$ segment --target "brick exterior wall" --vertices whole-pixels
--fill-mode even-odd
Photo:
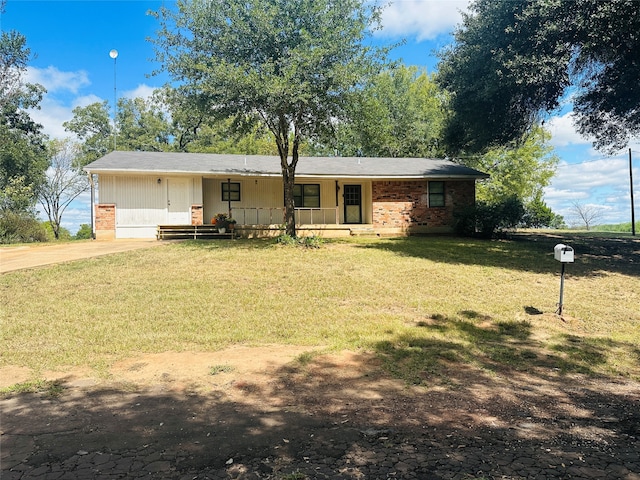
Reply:
[[[475,180],[445,181],[445,207],[428,208],[428,181],[424,180],[415,181],[376,181],[372,182],[373,224],[376,227],[392,228],[406,230],[418,227],[440,229],[453,227],[454,220],[453,214],[456,209],[463,206],[473,205],[475,201]]]
[[[191,208],[191,225],[203,225],[204,223],[203,210],[203,205],[192,205]]]
[[[115,232],[116,224],[116,204],[97,204],[95,207],[95,227],[96,231],[111,231]]]
[[[109,240],[115,238],[116,228],[116,204],[97,204],[95,207],[95,237],[99,240]]]

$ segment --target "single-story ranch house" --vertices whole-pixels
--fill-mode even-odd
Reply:
[[[280,160],[277,156],[254,156],[215,154],[114,151],[86,166],[84,170],[93,177],[98,176],[98,202],[93,205],[93,222],[96,238],[155,238],[160,226],[206,226],[217,213],[225,213],[237,221],[236,232],[244,236],[264,235],[278,230],[283,223],[284,199]],[[307,157],[300,157],[296,172],[295,200],[297,229],[300,234],[311,233],[332,236],[356,234],[366,232],[381,235],[448,232],[452,230],[454,209],[475,204],[475,181],[489,176],[483,173],[447,160],[419,158]]]

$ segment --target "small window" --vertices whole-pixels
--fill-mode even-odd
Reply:
[[[429,181],[428,184],[429,207],[445,207],[445,190],[443,181]]]
[[[221,184],[222,186],[222,201],[228,202],[229,201],[240,201],[241,197],[240,196],[240,183],[232,182],[225,182]]]
[[[320,184],[296,184],[293,191],[295,207],[302,208],[320,208]]]

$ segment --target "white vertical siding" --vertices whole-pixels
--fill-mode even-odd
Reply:
[[[156,225],[168,222],[168,187],[173,177],[155,176],[136,176],[100,175],[98,193],[100,203],[112,203],[116,205],[116,238],[154,237]],[[184,209],[185,223],[189,223],[191,204],[202,204],[203,193],[201,177],[188,177],[185,185],[184,177],[175,177],[174,182],[182,184],[187,191],[183,192],[184,205],[180,207]]]
[[[117,196],[116,209],[116,226],[132,226],[157,225],[165,221],[167,210],[167,199],[166,182],[163,178],[158,184],[158,177],[116,177],[116,192]]]
[[[104,175],[100,175],[98,193],[100,203],[116,203],[116,225],[119,237],[139,235],[131,232],[144,230],[146,235],[159,224],[171,223],[168,219],[168,192],[172,179],[177,185],[179,179],[189,179],[185,187],[188,191],[184,192],[189,204],[184,206],[186,218],[190,218],[190,207],[194,204],[202,204],[204,208],[204,222],[209,223],[211,218],[218,213],[226,213],[228,209],[228,201],[222,201],[222,184],[227,183],[227,178],[204,178],[199,176],[187,177]],[[281,223],[284,203],[283,185],[280,177],[237,177],[230,176],[231,183],[240,183],[240,201],[231,201],[231,207],[239,213],[244,209],[265,209],[258,212],[246,210],[245,218],[237,218],[241,222],[262,224]],[[362,220],[366,223],[371,223],[371,182],[340,179],[338,183],[340,190],[336,193],[336,179],[323,179],[297,177],[296,184],[320,184],[322,213],[303,211],[299,212],[299,220],[303,223],[335,223],[336,200],[339,224],[344,222],[343,188],[344,184],[360,184],[362,188]]]
[[[283,193],[282,180],[279,178],[230,177],[232,183],[240,183],[240,201],[232,201],[231,204],[232,209],[252,208],[283,208]],[[205,178],[202,182],[203,194],[204,216],[205,223],[208,223],[212,217],[219,213],[227,213],[229,205],[228,201],[222,201],[222,184],[227,182],[227,178]],[[276,223],[280,223],[279,219]]]

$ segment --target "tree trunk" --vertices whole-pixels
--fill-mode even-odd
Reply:
[[[294,192],[295,178],[295,166],[290,165],[285,159],[286,167],[283,163],[282,169],[284,188],[284,221],[286,230],[285,233],[292,237],[296,237],[295,214]]]
[[[295,205],[293,192],[295,183],[295,172],[299,157],[300,135],[298,129],[294,127],[291,161],[289,163],[289,141],[290,123],[285,115],[280,115],[276,126],[271,129],[274,134],[281,162],[284,194],[284,215],[285,233],[292,237],[296,237],[295,212]]]

